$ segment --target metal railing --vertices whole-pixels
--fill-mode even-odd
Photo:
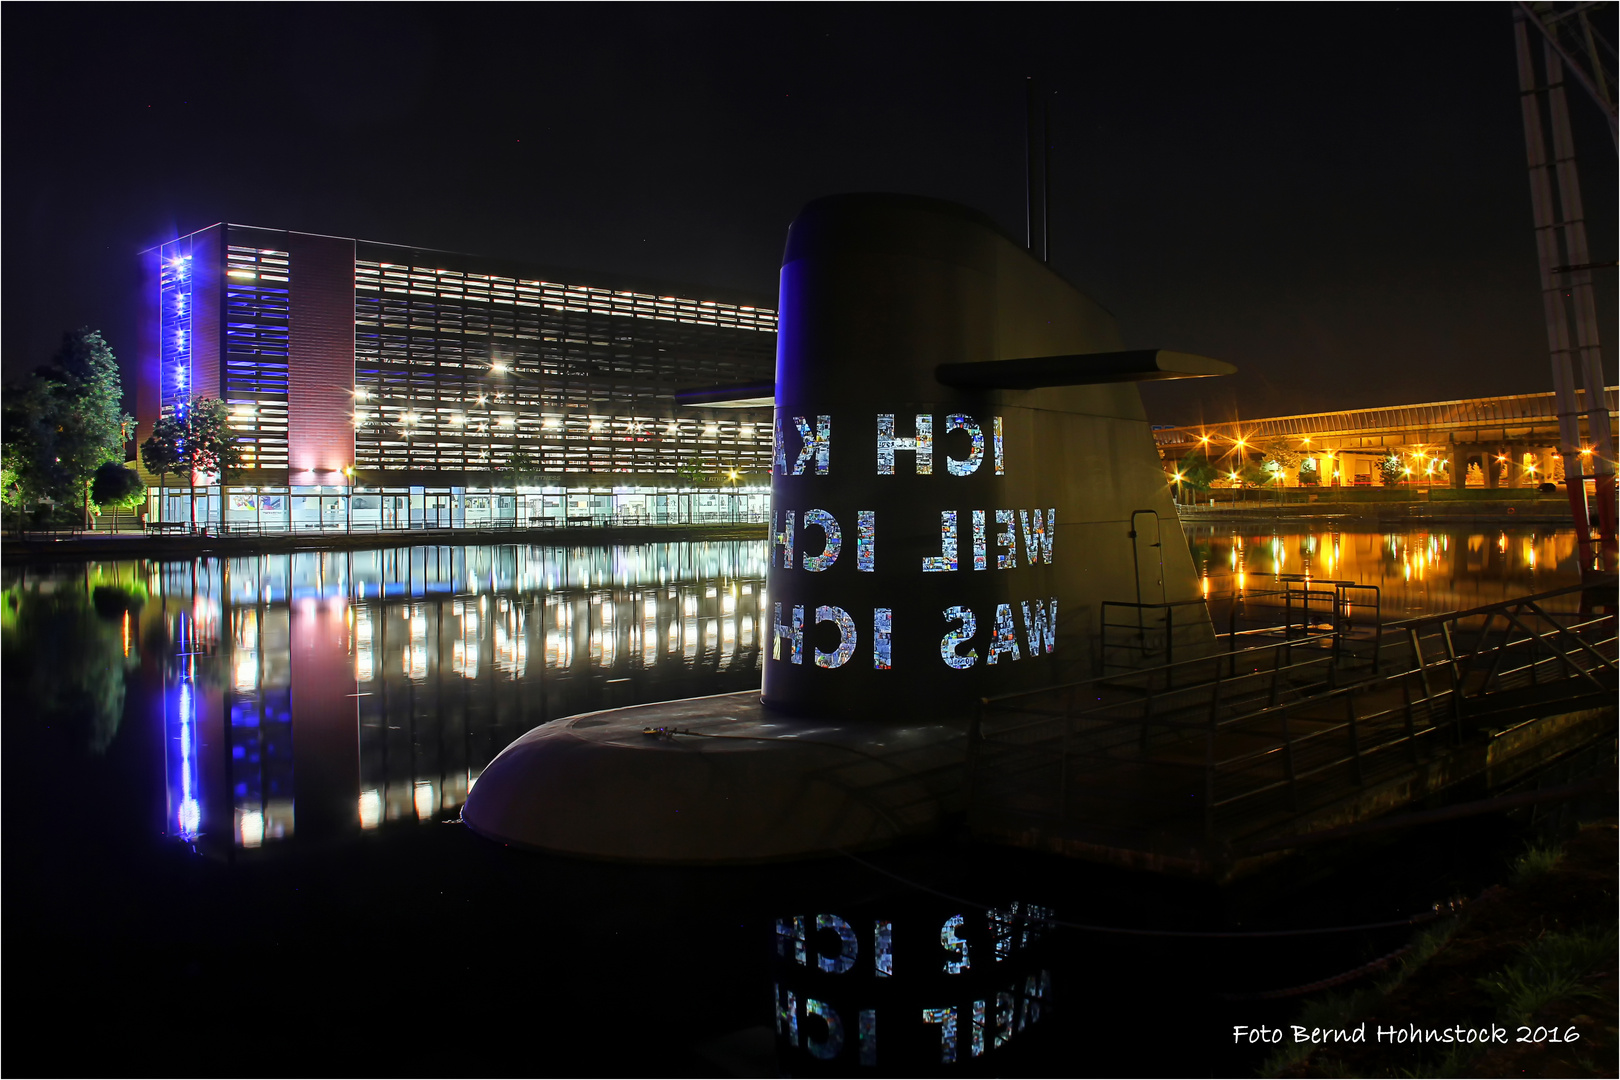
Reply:
[[[504,532],[563,532],[577,528],[612,528],[711,526],[760,524],[769,523],[769,514],[757,512],[726,512],[722,513],[610,514],[573,515],[563,518],[552,516],[453,524],[448,514],[432,515],[406,523],[352,523],[345,521],[276,522],[228,521],[223,523],[149,522],[144,526],[147,535],[162,534],[222,536],[355,535],[406,535],[427,533]]]
[[[1199,599],[1155,604],[1106,600],[1101,605],[1100,670],[1104,675],[1159,666],[1174,672],[1178,640],[1184,654],[1208,643],[1210,636],[1206,631],[1210,625],[1206,600]]]
[[[1260,644],[1228,634],[1226,650],[1164,666],[982,700],[969,739],[969,815],[1016,819],[1018,830],[1095,836],[1131,833],[1195,844],[1247,835],[1340,800],[1457,749],[1474,730],[1544,715],[1615,703],[1616,622],[1611,589],[1607,611],[1580,610],[1575,587],[1457,612],[1420,617],[1381,626],[1377,667],[1344,646],[1344,629],[1279,628],[1277,640]]]

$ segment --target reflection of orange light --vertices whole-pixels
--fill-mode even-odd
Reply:
[[[1203,597],[1207,600],[1209,595],[1210,583],[1209,577],[1205,574],[1201,579],[1201,586]]]
[[[127,609],[123,615],[122,625],[123,655],[127,658],[130,653],[130,616]]]

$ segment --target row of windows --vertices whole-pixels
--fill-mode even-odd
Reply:
[[[244,467],[280,469],[288,466],[288,351],[290,308],[290,254],[284,251],[229,245],[226,252],[225,281],[225,335],[222,397],[230,408],[231,424],[242,450]]]
[[[677,389],[770,380],[773,374],[775,313],[768,309],[363,261],[356,265],[356,463],[362,468],[455,470],[504,466],[517,454],[546,472],[768,472],[771,448],[768,422],[702,413],[671,419]]]
[[[356,263],[356,290],[381,293],[477,303],[545,308],[557,312],[615,315],[632,318],[742,328],[774,334],[776,327],[775,312],[767,308],[555,283],[361,260]]]

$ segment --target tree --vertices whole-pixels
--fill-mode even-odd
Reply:
[[[142,459],[149,471],[159,474],[161,480],[170,471],[182,471],[187,474],[191,493],[189,516],[191,527],[195,529],[195,507],[196,479],[199,474],[216,474],[222,481],[227,471],[241,466],[242,452],[231,427],[228,407],[220,399],[194,398],[183,409],[159,420],[152,435],[141,447]]]
[[[1195,451],[1183,457],[1178,463],[1175,471],[1180,474],[1180,484],[1199,491],[1207,490],[1213,480],[1219,477],[1219,471],[1202,452]]]
[[[1392,452],[1390,455],[1379,461],[1378,466],[1384,486],[1393,486],[1400,482],[1405,473],[1405,468],[1400,457]]]
[[[521,447],[514,450],[508,458],[504,471],[510,473],[514,486],[530,482],[542,473],[542,465]]]
[[[1251,487],[1260,487],[1272,481],[1275,475],[1271,470],[1262,465],[1246,464],[1239,471],[1241,485],[1246,488]]]
[[[51,385],[58,437],[55,455],[82,496],[85,526],[90,524],[90,487],[97,469],[106,462],[123,462],[126,431],[135,423],[121,408],[122,392],[117,363],[112,351],[98,331],[85,328],[66,334],[62,346],[41,378]]]
[[[116,462],[106,462],[96,471],[91,484],[91,499],[97,506],[130,509],[138,507],[145,500],[145,487],[137,473]]]
[[[3,421],[4,501],[20,506],[24,501],[82,502],[86,525],[89,519],[89,485],[97,469],[107,461],[122,462],[125,433],[134,420],[121,411],[122,394],[116,360],[100,333],[85,328],[68,334],[50,364],[6,390]]]
[[[214,474],[222,481],[228,471],[241,466],[242,451],[230,426],[228,407],[220,399],[194,398],[185,413],[186,431],[183,446],[191,480],[190,521],[195,530],[195,495],[196,479],[199,474]]]
[[[676,472],[679,477],[689,483],[696,484],[701,480],[704,474],[704,467],[697,458],[687,457],[677,467]]]
[[[1262,463],[1272,473],[1280,478],[1285,470],[1298,468],[1303,458],[1302,454],[1289,446],[1286,439],[1279,437],[1268,442],[1263,449]]]
[[[183,466],[182,445],[185,425],[172,415],[160,418],[155,424],[152,435],[140,446],[140,459],[149,472],[158,476],[160,481],[159,520],[162,520],[164,498],[161,492],[165,489],[166,477],[170,472],[178,472]]]

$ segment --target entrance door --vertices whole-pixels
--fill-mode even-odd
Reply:
[[[447,494],[430,494],[424,496],[424,523],[427,528],[448,528],[452,526],[451,503],[451,496]]]
[[[409,495],[383,495],[381,499],[381,528],[388,529],[410,528]]]

